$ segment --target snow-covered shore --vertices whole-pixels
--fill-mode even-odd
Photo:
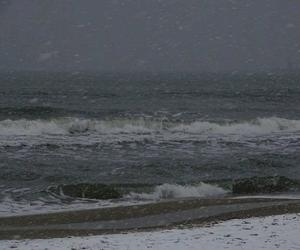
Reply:
[[[290,214],[286,215],[272,216],[261,218],[254,218],[238,220],[232,220],[208,227],[198,227],[187,229],[178,229],[148,232],[143,232],[123,234],[107,235],[84,237],[76,237],[55,239],[37,240],[24,240],[0,241],[0,250],[12,249],[31,250],[38,250],[45,249],[49,250],[80,249],[89,249],[93,250],[102,249],[128,249],[132,250],[151,249],[170,249],[174,250],[193,249],[209,250],[214,249],[228,249],[232,250],[239,249],[247,249],[251,250],[256,249],[300,249],[300,214]]]

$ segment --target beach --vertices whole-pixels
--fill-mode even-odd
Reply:
[[[300,212],[300,203],[298,199],[254,198],[225,198],[221,199],[184,199],[132,206],[104,208],[89,210],[83,210],[44,214],[7,217],[0,218],[0,239],[4,240],[28,238],[46,238],[78,236],[96,235],[103,234],[162,229],[170,229],[178,226],[189,227],[196,225],[207,225],[233,219],[241,219]]]
[[[0,250],[12,249],[33,250],[47,249],[56,250],[73,249],[71,250],[88,249],[94,250],[101,249],[163,249],[199,249],[203,250],[222,249],[246,249],[250,250],[257,249],[300,249],[300,242],[299,237],[300,229],[299,225],[300,221],[300,213],[292,214],[231,220],[212,225],[208,225],[200,227],[183,228],[158,230],[145,232],[134,232],[119,234],[108,234],[97,236],[75,237],[27,240],[20,240],[0,241]]]
[[[32,250],[39,249],[58,250],[69,249],[75,250],[84,249],[170,249],[252,249],[300,249],[300,241],[298,237],[300,230],[300,200],[296,197],[292,199],[284,196],[272,196],[266,197],[236,197],[217,199],[180,199],[142,205],[80,210],[7,217],[0,218],[0,250],[13,249]]]

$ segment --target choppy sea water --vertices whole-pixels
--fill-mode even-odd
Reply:
[[[198,75],[170,74],[155,75],[151,74],[129,74],[35,73],[1,74],[0,79],[0,214],[5,215],[45,210],[46,211],[87,207],[126,204],[166,198],[187,197],[203,197],[223,195],[231,191],[210,183],[229,182],[235,179],[256,176],[271,176],[278,175],[300,180],[300,76],[295,74],[268,75],[264,74],[239,75],[225,74],[221,75],[207,74]],[[132,186],[120,201],[93,201],[53,195],[47,191],[51,185],[82,183],[99,183]],[[146,188],[133,189],[138,185],[146,185]]]

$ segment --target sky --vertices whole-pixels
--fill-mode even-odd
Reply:
[[[126,72],[145,71],[162,71],[173,72],[190,71],[197,72],[210,71],[214,72],[225,71],[266,71],[300,66],[300,0],[294,0],[41,0],[0,0],[0,70],[100,71]]]

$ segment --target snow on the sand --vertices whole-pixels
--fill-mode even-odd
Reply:
[[[68,249],[80,250],[85,249],[97,250],[98,249],[127,249],[131,250],[152,249],[170,249],[174,250],[193,249],[201,250],[230,249],[230,250],[241,249],[255,250],[260,249],[282,249],[286,250],[293,249],[300,249],[300,214],[290,214],[288,215],[273,216],[262,218],[255,218],[239,220],[233,220],[225,222],[209,227],[202,227],[187,229],[178,229],[158,231],[110,235],[83,237],[78,237],[59,239],[37,240],[26,240],[0,241],[0,249],[42,250],[45,249],[50,250],[55,249],[59,250]]]

